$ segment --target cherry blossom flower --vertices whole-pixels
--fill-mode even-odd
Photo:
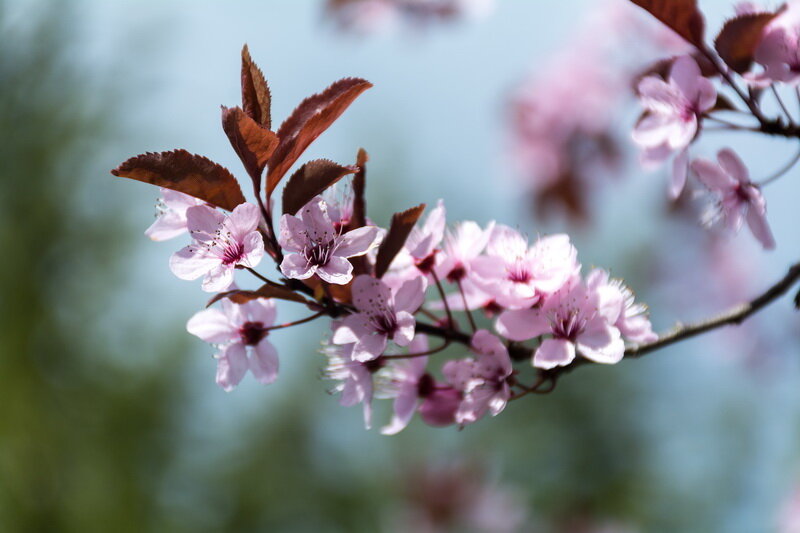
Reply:
[[[328,346],[324,351],[329,361],[324,373],[327,378],[338,382],[331,392],[336,393],[341,393],[340,400],[341,405],[347,407],[362,403],[363,407],[364,421],[366,429],[371,429],[373,390],[373,374],[383,366],[383,359],[377,359],[365,362],[360,362],[353,359],[353,343],[341,346]]]
[[[385,435],[394,435],[406,427],[410,421],[416,409],[420,398],[429,394],[434,385],[434,379],[425,371],[429,359],[426,355],[399,360],[386,367],[383,384],[383,396],[394,398],[392,421],[381,429],[381,433]],[[428,343],[425,335],[417,335],[408,347],[410,353],[423,353],[428,351]]]
[[[495,222],[490,222],[486,229],[481,228],[478,224],[472,221],[458,223],[453,231],[448,231],[444,240],[444,255],[442,260],[435,270],[441,279],[446,279],[452,283],[460,282],[469,276],[472,262],[475,258],[479,257],[486,247],[494,229]]]
[[[568,365],[575,359],[576,351],[586,358],[598,363],[613,364],[623,359],[625,347],[619,329],[614,325],[619,317],[620,304],[613,305],[602,298],[598,291],[586,285],[576,276],[570,283],[544,301],[543,305],[537,308],[507,311],[500,316],[496,325],[498,333],[511,340],[522,341],[548,334],[553,336],[542,341],[534,354],[533,365],[545,369]]]
[[[413,314],[423,303],[425,291],[425,280],[421,277],[406,281],[396,292],[389,288],[382,280],[366,275],[361,275],[355,278],[352,288],[353,302],[358,312],[348,316],[336,327],[332,341],[336,344],[347,344],[354,343],[353,359],[363,362],[377,358],[385,351],[388,341],[392,340],[399,346],[408,346],[414,337],[416,323]]]
[[[348,258],[364,255],[378,243],[378,229],[374,226],[361,227],[343,234],[337,231],[328,213],[327,205],[318,195],[300,210],[300,217],[284,214],[280,219],[279,242],[284,251],[289,252],[284,258],[281,264],[281,270],[288,278],[299,279],[307,279],[316,274],[324,281],[333,284],[345,285],[351,281],[353,267]]]
[[[236,207],[229,216],[207,206],[195,206],[187,209],[187,226],[194,242],[171,256],[170,265],[172,272],[181,279],[193,280],[205,275],[202,285],[203,291],[212,292],[226,290],[234,280],[234,270],[237,266],[252,267],[257,266],[264,254],[264,245],[262,237],[258,230],[260,215],[258,208],[249,202]]]
[[[701,182],[718,198],[718,202],[705,216],[706,222],[711,223],[723,217],[727,226],[737,233],[746,219],[752,233],[765,249],[774,249],[775,242],[766,218],[766,202],[758,186],[750,181],[749,172],[739,157],[731,149],[724,149],[718,152],[718,165],[706,159],[698,159],[692,162],[692,168]]]
[[[239,305],[226,299],[221,302],[221,309],[213,308],[203,310],[195,314],[187,324],[188,332],[207,342],[221,345],[220,351],[216,356],[218,360],[216,381],[225,391],[231,391],[242,379],[248,369],[260,383],[267,384],[272,383],[277,377],[279,364],[277,352],[273,346],[267,339],[269,327],[273,325],[276,317],[274,300],[261,298]]]
[[[158,212],[156,221],[144,232],[152,241],[165,241],[179,236],[188,231],[186,210],[191,207],[205,205],[204,201],[188,195],[170,189],[160,188],[161,196],[158,202],[157,207]]]
[[[409,234],[404,247],[412,259],[413,263],[420,272],[427,274],[434,267],[438,250],[444,236],[446,221],[446,211],[442,200],[439,200],[436,207],[430,212],[422,226],[416,225]]]
[[[497,225],[487,246],[486,255],[475,258],[471,263],[475,281],[480,287],[493,296],[499,305],[513,309],[527,308],[538,303],[543,296],[558,291],[579,268],[577,261],[577,252],[566,235],[560,234],[542,237],[530,248],[526,239],[518,232],[504,225]]]
[[[513,371],[508,351],[499,338],[485,330],[479,330],[472,336],[471,349],[479,357],[448,361],[442,369],[447,381],[457,389],[463,391],[464,395],[455,416],[456,422],[463,425],[475,422],[489,412],[495,416],[503,410],[511,394],[507,379]]]
[[[639,97],[646,113],[633,131],[633,140],[644,149],[643,160],[646,164],[662,162],[673,152],[683,152],[689,145],[697,134],[703,114],[714,106],[716,101],[716,91],[711,81],[703,77],[699,67],[691,56],[686,55],[680,57],[673,63],[667,83],[657,76],[648,76],[641,80],[638,86]],[[674,166],[669,192],[672,197],[676,198],[684,188],[686,177],[684,159],[679,159]]]
[[[763,36],[754,54],[754,61],[764,67],[763,72],[756,74],[746,72],[745,77],[755,87],[768,87],[771,83],[779,82],[794,86],[800,85],[800,29],[796,27],[789,27],[778,25],[768,29]]]
[[[586,283],[590,291],[595,291],[599,294],[600,305],[605,307],[604,313],[625,338],[635,343],[646,343],[655,341],[658,337],[653,331],[647,312],[647,306],[636,302],[633,292],[620,280],[611,278],[606,270],[594,269],[587,275]],[[616,316],[616,321],[612,318]]]

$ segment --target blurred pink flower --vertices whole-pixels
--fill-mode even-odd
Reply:
[[[728,227],[737,233],[746,219],[752,233],[765,249],[774,249],[775,242],[766,218],[766,202],[758,186],[752,183],[749,178],[749,172],[739,157],[731,149],[724,149],[718,152],[718,165],[706,159],[697,159],[692,162],[692,168],[701,182],[718,198],[718,202],[706,216],[706,222],[710,223],[723,217]]]
[[[218,361],[216,382],[225,390],[230,391],[237,386],[248,370],[260,383],[267,384],[272,383],[277,377],[279,364],[277,352],[271,343],[267,340],[268,328],[274,324],[276,313],[274,300],[260,298],[240,305],[235,304],[228,299],[222,300],[221,309],[213,308],[203,310],[195,314],[187,324],[188,332],[210,343],[222,345],[217,356]]]
[[[686,55],[678,58],[673,64],[667,83],[657,76],[647,76],[640,81],[637,89],[641,103],[645,109],[645,114],[634,129],[632,136],[634,141],[644,149],[643,156],[644,163],[657,163],[662,161],[675,151],[683,152],[693,140],[698,131],[702,115],[714,106],[716,101],[716,90],[711,81],[703,77],[699,67],[691,56]],[[672,198],[677,198],[685,184],[685,166],[676,163],[669,191]]]
[[[318,195],[299,211],[299,217],[284,213],[280,220],[279,242],[284,251],[289,252],[284,258],[281,264],[281,270],[288,278],[299,279],[307,279],[315,274],[325,282],[342,285],[349,283],[352,278],[353,267],[348,258],[364,255],[378,243],[378,228],[374,226],[367,226],[355,229],[342,235],[335,227],[329,215],[327,205]]]
[[[340,405],[347,407],[353,406],[359,403],[363,404],[364,421],[366,429],[371,429],[372,409],[372,402],[374,389],[373,382],[373,373],[382,367],[382,360],[378,359],[366,362],[360,362],[353,359],[353,343],[341,346],[327,346],[324,352],[328,358],[328,364],[324,373],[327,378],[338,382],[331,392],[341,392]]]
[[[389,288],[382,280],[366,275],[361,275],[355,278],[352,288],[353,303],[358,311],[344,318],[334,331],[332,342],[336,344],[354,344],[353,358],[358,361],[368,361],[376,358],[383,354],[390,339],[400,346],[408,346],[414,337],[416,322],[413,313],[423,304],[425,292],[425,280],[421,277],[406,281],[396,292]]]
[[[155,241],[165,241],[178,236],[188,231],[186,211],[189,207],[207,205],[204,201],[170,189],[161,188],[161,197],[158,202],[157,207],[158,212],[156,221],[144,232],[149,238]]]
[[[392,421],[381,429],[381,433],[385,435],[393,435],[399,432],[407,426],[416,410],[420,398],[429,394],[434,382],[433,378],[425,372],[428,361],[428,356],[420,356],[396,361],[387,366],[384,375],[382,391],[384,396],[394,398]],[[428,352],[428,344],[426,335],[417,335],[408,347],[410,354]]]
[[[173,254],[170,260],[170,268],[177,277],[187,280],[193,280],[205,275],[202,285],[203,291],[212,292],[226,290],[234,280],[234,269],[238,266],[253,267],[257,266],[264,254],[264,243],[258,228],[261,217],[257,207],[249,202],[236,207],[229,216],[207,206],[194,206],[187,209],[187,226],[194,242],[188,246]]]

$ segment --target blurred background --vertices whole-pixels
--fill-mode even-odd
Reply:
[[[362,145],[370,154],[368,197],[372,217],[384,225],[395,210],[444,197],[450,219],[497,220],[533,234],[568,230],[584,264],[608,267],[650,305],[657,330],[705,316],[763,291],[800,257],[795,210],[800,184],[796,170],[766,191],[778,249],[768,254],[753,244],[752,235],[720,236],[700,228],[691,198],[678,207],[665,204],[666,176],[640,170],[628,135],[638,111],[629,87],[636,70],[680,47],[623,0],[548,2],[501,0],[462,12],[408,14],[364,11],[322,0],[227,2],[57,2],[0,0],[0,234],[4,255],[0,269],[0,531],[523,531],[566,532],[778,531],[796,511],[795,487],[800,485],[800,318],[786,297],[740,329],[721,331],[612,368],[586,368],[562,381],[553,394],[512,403],[503,414],[462,430],[429,428],[416,420],[396,438],[363,429],[360,409],[341,408],[321,378],[323,324],[310,324],[271,335],[281,355],[281,379],[267,388],[248,378],[231,394],[214,385],[213,349],[185,333],[185,321],[207,302],[198,285],[173,278],[166,263],[180,242],[152,243],[142,234],[153,219],[157,189],[108,174],[118,163],[137,153],[182,148],[208,156],[241,176],[243,172],[219,125],[219,106],[239,103],[239,53],[245,41],[271,84],[275,120],[282,120],[302,98],[345,76],[361,76],[375,83],[305,155],[350,163]],[[581,124],[563,135],[572,158],[547,166],[526,137],[544,105],[538,98],[550,97]],[[756,176],[766,176],[792,156],[789,142],[717,135],[695,150],[708,157],[726,143],[740,151]],[[606,60],[592,63],[612,89],[603,94],[593,82],[565,88],[553,82],[575,80],[572,60],[601,52]],[[733,12],[728,0],[701,0],[712,29]],[[289,305],[278,309],[283,322],[303,314]]]

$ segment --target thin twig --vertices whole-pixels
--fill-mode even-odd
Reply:
[[[306,323],[327,314],[325,309],[314,314],[302,319],[295,321],[264,328],[265,331],[269,331],[286,328]]]
[[[441,283],[435,271],[431,270],[431,275],[434,280],[443,303],[447,318],[449,327],[455,329],[456,329],[456,324],[454,320],[445,294]]]
[[[787,120],[788,120],[789,124],[793,125],[795,124],[792,116],[789,112],[783,101],[780,96],[774,83],[770,85],[770,86],[773,93],[779,105],[786,116]]]
[[[458,289],[461,295],[462,301],[464,306],[464,310],[466,314],[471,328],[474,334],[477,330],[475,321],[471,311],[469,308],[464,290],[460,278],[457,282]]]

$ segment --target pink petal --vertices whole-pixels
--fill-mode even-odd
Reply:
[[[774,249],[776,244],[772,233],[766,218],[766,213],[764,209],[759,209],[754,206],[751,206],[747,214],[747,221],[751,231],[756,238],[762,245],[765,249],[770,250]]]
[[[683,190],[687,181],[688,169],[688,150],[683,150],[678,154],[673,162],[671,177],[669,188],[669,195],[673,200],[678,198]]]
[[[311,264],[300,254],[291,254],[289,255],[285,255],[281,263],[281,271],[287,278],[294,279],[308,279],[316,272],[317,266]]]
[[[507,260],[513,260],[514,258],[524,256],[528,249],[528,242],[519,232],[510,227],[499,224],[495,226],[491,237],[487,245],[487,253],[493,256],[497,256]]]
[[[192,245],[184,248],[173,254],[170,259],[169,264],[170,269],[178,278],[186,280],[193,280],[199,278],[219,263],[219,260],[211,256],[204,254],[202,246]]]
[[[598,317],[587,325],[586,329],[577,339],[579,352],[585,357],[599,363],[610,364],[614,364],[620,361],[623,357],[625,348],[619,330],[605,322],[603,319]]]
[[[395,343],[400,346],[407,346],[413,340],[414,336],[416,322],[413,315],[405,311],[400,311],[397,315],[396,319],[398,328],[393,337]]]
[[[420,276],[402,283],[403,284],[394,296],[394,308],[396,312],[406,311],[412,313],[417,311],[424,301],[425,295],[425,290],[426,280]]]
[[[707,159],[697,159],[692,162],[691,167],[699,180],[709,189],[713,191],[723,191],[728,190],[736,185],[736,181],[729,175],[718,165]]]
[[[224,313],[217,309],[205,309],[195,314],[187,323],[187,331],[192,334],[209,343],[220,344],[232,341],[239,337],[238,327],[232,324],[228,316]]]
[[[352,292],[353,302],[358,310],[369,312],[381,312],[385,309],[387,309],[392,297],[391,292],[388,286],[380,280],[367,275],[358,275],[352,285]]]
[[[332,339],[333,344],[347,344],[356,343],[360,338],[368,335],[372,332],[372,328],[369,323],[367,317],[360,313],[352,315],[346,317],[335,330]]]
[[[168,210],[167,212],[159,216],[145,232],[145,235],[152,240],[159,242],[168,240],[176,237],[188,231],[185,219],[180,216],[176,213]]]
[[[444,389],[437,389],[429,396],[423,400],[418,410],[421,418],[426,424],[436,427],[443,427],[455,423],[455,415],[462,400],[462,392],[453,388],[448,388]]]
[[[392,419],[389,425],[385,426],[381,429],[381,433],[385,435],[395,435],[407,426],[414,414],[417,404],[417,391],[415,386],[408,386],[403,388],[398,396],[396,397],[393,405],[394,411]]]
[[[226,217],[217,210],[207,206],[206,205],[189,207],[186,212],[187,222],[187,227],[194,238],[203,241],[207,240],[213,236]]]
[[[331,257],[326,265],[317,267],[316,274],[324,281],[331,284],[346,285],[352,278],[353,265],[348,260],[343,257],[334,256]]]
[[[276,306],[274,300],[267,298],[258,298],[237,306],[244,312],[247,317],[248,321],[259,322],[268,327],[274,324],[276,317]]]
[[[260,210],[256,205],[249,203],[243,203],[236,207],[232,212],[228,219],[228,226],[234,238],[238,240],[242,238],[249,233],[255,231],[258,227],[261,217]]]
[[[273,382],[277,378],[279,366],[279,361],[277,352],[273,345],[264,338],[254,348],[249,360],[249,368],[254,377],[262,384],[268,384]]]
[[[365,226],[348,232],[343,235],[338,242],[338,246],[334,251],[334,255],[344,257],[352,257],[364,255],[368,251],[375,245],[379,234],[377,226]]]
[[[313,241],[326,243],[334,240],[337,234],[333,225],[327,213],[326,203],[318,195],[299,211],[299,215],[305,224],[309,238]]]
[[[670,71],[670,79],[690,102],[697,93],[699,82],[702,77],[701,71],[695,60],[690,55],[684,55],[675,60]]]
[[[235,343],[228,346],[222,351],[218,359],[216,381],[227,393],[233,390],[240,382],[244,376],[249,366],[246,350],[245,346],[239,343]]]
[[[305,234],[305,225],[303,221],[298,218],[288,214],[284,214],[280,219],[279,224],[279,231],[278,240],[281,248],[287,251],[297,253],[302,252],[307,243],[307,237]]]
[[[386,348],[388,339],[386,335],[376,333],[360,337],[355,344],[353,350],[353,359],[360,362],[365,362],[373,360],[382,355]]]
[[[726,148],[719,151],[718,154],[718,160],[723,170],[734,179],[741,183],[749,183],[749,171],[737,154],[730,149]]]
[[[500,335],[514,341],[522,341],[537,337],[550,331],[550,325],[543,313],[536,309],[526,309],[520,310],[504,311],[497,321],[495,328]]]
[[[234,280],[234,269],[232,265],[224,265],[220,264],[208,272],[204,278],[201,287],[204,292],[219,292],[229,289]]]
[[[246,235],[243,242],[244,251],[244,255],[239,262],[241,265],[253,268],[259,264],[265,253],[263,237],[260,232],[254,231]]]
[[[655,76],[649,76],[642,79],[637,88],[640,100],[644,108],[659,115],[673,115],[679,112],[683,105],[683,99],[680,93],[674,87]]]
[[[533,360],[533,365],[538,368],[549,369],[559,366],[564,366],[569,364],[575,359],[575,345],[567,340],[561,339],[545,339],[536,351]]]

